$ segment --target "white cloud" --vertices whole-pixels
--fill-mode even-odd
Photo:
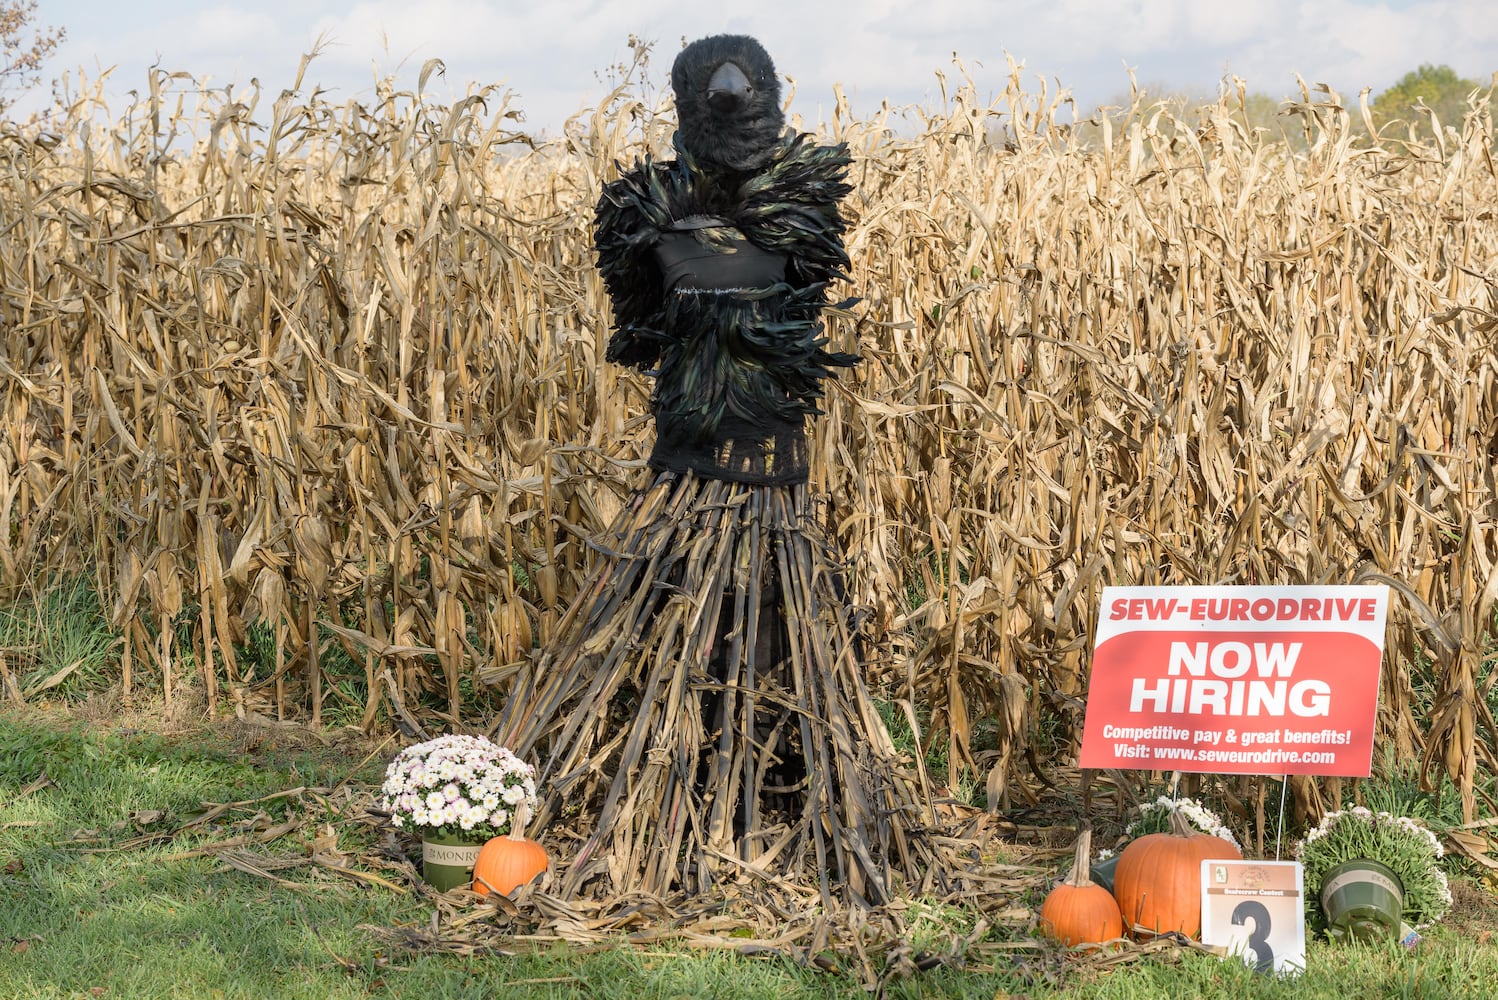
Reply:
[[[212,54],[237,54],[246,49],[256,50],[280,40],[282,35],[276,21],[261,8],[247,6],[216,5],[202,8],[185,15],[181,31],[161,36],[188,51]]]
[[[859,112],[871,112],[883,98],[896,105],[938,100],[937,71],[953,76],[952,55],[959,57],[984,96],[1003,90],[1007,77],[1006,53],[1023,62],[1026,88],[1039,89],[1039,79],[1071,90],[1083,110],[1127,92],[1129,66],[1141,82],[1201,93],[1212,92],[1225,72],[1244,77],[1251,88],[1278,96],[1294,91],[1297,71],[1309,82],[1325,81],[1349,96],[1365,85],[1379,91],[1422,63],[1444,63],[1484,83],[1498,66],[1498,23],[1487,0],[1268,0],[1210,4],[1195,0],[924,0],[760,0],[751,6],[722,0],[632,0],[434,0],[428,3],[364,0],[351,6],[327,0],[223,2],[196,9],[165,0],[73,1],[67,11],[41,13],[69,28],[70,38],[48,69],[117,64],[114,91],[144,88],[146,68],[155,63],[245,88],[253,75],[272,91],[290,85],[300,56],[325,32],[331,42],[309,70],[307,85],[320,84],[337,98],[368,96],[377,75],[397,74],[402,86],[413,86],[425,60],[440,57],[447,72],[428,87],[439,100],[462,95],[471,85],[506,84],[533,128],[557,129],[566,117],[607,94],[610,67],[628,59],[627,39],[633,34],[653,43],[649,83],[662,89],[681,41],[721,31],[755,34],[798,87],[794,110],[812,120],[832,104],[834,83],[841,83]]]

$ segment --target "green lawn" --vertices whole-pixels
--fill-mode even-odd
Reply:
[[[168,737],[36,710],[11,708],[0,717],[0,998],[308,998],[486,998],[868,997],[854,976],[802,967],[791,961],[677,947],[523,948],[495,934],[483,939],[514,953],[460,954],[410,951],[380,931],[429,928],[435,912],[447,919],[477,917],[473,907],[436,906],[413,887],[400,845],[375,823],[356,819],[353,794],[378,782],[385,754],[358,740],[322,742],[304,735],[224,726]],[[1067,960],[1052,949],[1021,948],[966,969],[940,968],[888,984],[889,997],[1237,998],[1242,997],[1492,997],[1498,988],[1498,952],[1486,932],[1498,914],[1488,897],[1469,889],[1460,893],[1458,912],[1414,950],[1311,945],[1306,975],[1279,983],[1195,952],[1163,951],[1112,965]],[[347,861],[351,874],[308,862],[313,853]],[[226,857],[260,867],[259,873],[232,866]]]

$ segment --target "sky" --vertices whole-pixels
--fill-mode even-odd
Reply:
[[[260,0],[249,2],[158,0],[40,0],[38,22],[66,28],[68,38],[44,67],[44,83],[17,104],[25,112],[47,102],[50,78],[97,79],[107,70],[106,92],[118,100],[131,90],[145,91],[150,67],[185,73],[209,87],[234,86],[240,95],[255,77],[269,99],[292,86],[301,55],[323,42],[301,90],[318,84],[334,102],[370,99],[377,78],[394,77],[399,88],[414,89],[424,63],[440,58],[444,72],[430,76],[426,89],[436,100],[451,101],[480,86],[500,85],[532,134],[560,134],[568,117],[601,101],[618,77],[611,69],[629,61],[631,35],[651,45],[645,84],[656,92],[668,86],[670,63],[683,41],[721,32],[753,34],[796,87],[790,110],[811,126],[827,119],[839,84],[860,116],[881,105],[940,107],[940,73],[953,80],[965,68],[985,102],[1004,90],[1010,57],[1021,63],[1027,92],[1069,90],[1082,116],[1129,93],[1129,71],[1147,91],[1212,95],[1227,76],[1242,77],[1250,89],[1277,98],[1297,93],[1297,73],[1310,84],[1326,83],[1351,101],[1364,86],[1378,93],[1423,63],[1446,64],[1484,85],[1498,69],[1498,23],[1489,0],[681,0],[368,0]]]

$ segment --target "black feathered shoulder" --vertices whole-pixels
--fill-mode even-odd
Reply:
[[[606,353],[609,361],[645,369],[655,366],[668,339],[665,296],[654,246],[671,224],[699,214],[722,217],[760,248],[786,255],[788,278],[785,299],[799,313],[825,303],[826,283],[846,276],[850,263],[842,240],[846,226],[839,205],[851,190],[845,179],[851,161],[846,145],[820,145],[808,134],[787,135],[769,150],[762,168],[751,172],[709,170],[698,165],[688,151],[678,145],[676,160],[658,161],[649,157],[604,187],[596,208],[594,237],[599,269],[614,308],[614,330]],[[704,231],[702,239],[712,239],[711,231]]]
[[[614,332],[610,339],[606,356],[608,361],[642,369],[653,367],[659,357],[664,334],[660,328],[661,312],[665,292],[653,249],[663,230],[670,226],[672,210],[662,174],[671,170],[674,165],[657,163],[647,156],[641,164],[604,186],[595,211],[595,247],[598,257],[598,268],[612,303]]]
[[[846,224],[839,205],[852,189],[845,179],[852,160],[846,144],[822,145],[805,133],[789,137],[766,168],[748,176],[739,189],[744,202],[736,221],[749,238],[764,248],[787,253],[802,288],[846,276],[850,263],[843,241]]]

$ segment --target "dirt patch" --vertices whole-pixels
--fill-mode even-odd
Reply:
[[[1453,880],[1451,884],[1452,908],[1442,922],[1443,927],[1454,935],[1469,939],[1478,944],[1486,944],[1491,940],[1498,925],[1498,896],[1468,881]]]

